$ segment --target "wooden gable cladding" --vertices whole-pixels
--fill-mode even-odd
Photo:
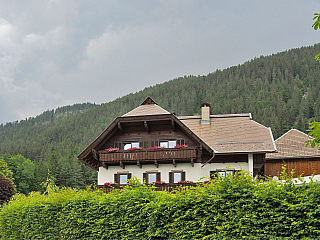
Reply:
[[[158,104],[154,101],[154,100],[149,97],[147,97],[141,105]]]
[[[140,142],[139,146],[145,149],[149,149],[151,147],[159,146],[161,141],[176,141],[176,145],[187,145],[190,147],[199,147],[199,143],[198,143],[182,132],[181,130],[177,129],[173,131],[170,124],[166,125],[162,125],[158,124],[154,125],[149,124],[150,130],[149,132],[144,129],[143,126],[139,126],[123,127],[127,131],[117,133],[103,145],[101,146],[99,150],[102,150],[113,147],[120,148],[118,149],[123,150],[123,144],[129,142]]]
[[[121,150],[123,143],[134,142],[139,142],[139,145],[145,149],[156,146],[162,141],[176,141],[176,144],[180,144],[187,145],[195,150],[196,157],[178,160],[192,163],[201,161],[202,153],[212,156],[214,154],[211,148],[205,143],[187,127],[176,117],[172,114],[160,114],[162,115],[124,116],[116,118],[98,138],[85,149],[78,157],[81,162],[86,162],[90,165],[86,160],[89,159],[94,158],[94,151],[103,151],[108,148],[118,147]],[[172,161],[176,164],[176,159],[169,159],[168,162]],[[99,158],[100,166],[103,162]],[[125,166],[120,161],[120,165]],[[136,164],[142,166],[139,162]]]

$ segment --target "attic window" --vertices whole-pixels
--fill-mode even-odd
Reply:
[[[123,143],[123,149],[126,150],[131,149],[129,148],[139,147],[139,142],[126,142],[128,143]]]
[[[168,140],[166,141],[160,141],[160,147],[167,148],[174,148],[176,145],[176,140]]]

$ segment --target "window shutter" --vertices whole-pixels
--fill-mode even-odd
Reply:
[[[173,183],[173,172],[169,172],[169,183]]]
[[[212,178],[216,177],[216,175],[217,171],[210,171],[210,179],[214,179]]]
[[[182,172],[181,176],[181,180],[183,181],[187,179],[185,179],[186,177],[186,173],[184,172]]]
[[[161,181],[161,172],[157,172],[156,177],[156,181]]]
[[[114,174],[114,183],[118,183],[119,185],[118,178],[118,174]]]
[[[118,145],[120,145],[119,142],[114,142],[114,148],[119,148],[120,150],[120,146]]]
[[[180,140],[180,145],[185,145],[185,140],[183,139]]]
[[[139,142],[139,147],[145,148],[144,143],[145,142]]]
[[[143,173],[143,180],[146,184],[147,182],[147,173]]]
[[[128,173],[128,179],[131,179],[132,175],[132,173]]]

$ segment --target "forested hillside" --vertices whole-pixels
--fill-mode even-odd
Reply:
[[[57,161],[71,155],[75,156],[101,133],[115,117],[119,116],[138,106],[148,96],[152,97],[160,106],[177,115],[189,115],[200,114],[200,103],[205,102],[211,103],[211,114],[240,113],[251,112],[254,120],[272,128],[275,139],[291,128],[296,128],[305,132],[309,122],[315,120],[320,121],[320,65],[313,57],[320,52],[320,43],[313,46],[290,50],[269,56],[262,56],[239,65],[222,70],[218,70],[205,76],[185,76],[160,84],[146,88],[142,91],[119,98],[113,101],[99,105],[89,104],[78,104],[44,112],[41,116],[17,122],[0,125],[0,156],[4,154],[21,154],[29,159],[42,169],[50,168],[56,178],[59,178],[58,173],[62,167],[57,168]],[[64,185],[62,180],[59,185]],[[106,95],[108,90],[104,89]]]

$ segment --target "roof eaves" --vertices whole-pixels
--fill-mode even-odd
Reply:
[[[316,155],[314,156],[300,156],[284,157],[266,157],[266,160],[273,160],[288,159],[292,159],[307,158],[320,158],[320,155]]]
[[[275,151],[277,151],[277,149],[273,135],[271,128],[272,127],[269,127],[269,131],[271,136],[272,141]]]

